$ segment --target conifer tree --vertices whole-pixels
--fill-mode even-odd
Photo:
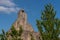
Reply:
[[[42,13],[41,18],[41,20],[37,20],[37,26],[40,33],[40,40],[59,40],[60,30],[60,20],[54,16],[56,16],[56,13],[52,5],[51,4],[47,4],[45,7],[45,9]]]
[[[2,34],[0,34],[0,40],[7,40],[7,37],[5,32],[2,28]]]

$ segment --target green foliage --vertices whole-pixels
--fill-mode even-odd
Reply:
[[[19,27],[19,31],[18,31],[13,27],[15,26],[12,26],[11,31],[12,32],[6,32],[3,30],[2,29],[2,34],[0,34],[0,40],[7,40],[9,36],[9,34],[12,38],[9,40],[22,40],[21,37],[23,31],[22,26]]]
[[[31,38],[31,40],[35,40],[32,34],[30,34]]]
[[[37,26],[39,31],[41,35],[40,34],[41,38],[40,36],[41,40],[59,40],[59,37],[58,37],[60,33],[60,20],[55,17],[56,16],[56,12],[54,10],[53,6],[51,4],[47,4],[45,7],[45,9],[42,13],[41,18],[41,20],[37,20]]]
[[[19,36],[21,36],[23,31],[22,26],[20,26],[19,29]]]
[[[14,40],[22,40],[21,37],[23,31],[22,26],[19,27],[19,31],[18,31],[13,27],[15,26],[12,26],[11,31],[11,33],[10,33],[13,38],[11,39]]]
[[[7,40],[6,34],[4,30],[2,30],[2,34],[0,34],[0,40]]]
[[[21,36],[23,32],[22,26],[20,26],[19,29],[17,36],[20,37],[16,40],[22,40],[21,37]]]
[[[17,35],[17,30],[15,30],[14,26],[12,26],[11,31],[11,35],[13,36]]]

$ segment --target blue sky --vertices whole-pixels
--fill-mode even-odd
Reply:
[[[14,23],[17,18],[17,14],[20,9],[23,8],[27,14],[28,18],[29,19],[27,19],[30,24],[32,25],[34,30],[37,31],[38,31],[36,25],[36,19],[40,19],[41,11],[44,10],[44,5],[49,4],[47,3],[51,3],[54,7],[54,9],[55,9],[57,14],[56,17],[58,17],[60,20],[60,0],[0,0],[0,32],[1,34],[1,30],[4,29],[6,31],[8,31],[13,23]]]

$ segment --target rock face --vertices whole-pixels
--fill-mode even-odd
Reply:
[[[32,27],[27,21],[27,15],[23,9],[19,11],[17,20],[16,20],[14,24],[13,24],[16,30],[19,30],[20,24],[22,26],[23,32],[21,38],[24,40],[31,40],[31,37],[30,32],[35,40],[39,40],[39,32],[34,32],[34,31]]]
[[[19,11],[18,16],[18,17],[15,23],[13,24],[16,30],[19,30],[19,26],[21,25],[23,29],[23,30],[28,31],[34,31],[32,27],[28,22],[27,24],[27,16],[23,9]]]

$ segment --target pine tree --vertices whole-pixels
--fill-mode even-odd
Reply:
[[[41,20],[37,20],[37,26],[40,33],[40,40],[59,40],[60,30],[60,20],[54,16],[56,16],[56,13],[52,5],[51,4],[47,4],[45,7],[45,9],[42,13],[41,18]]]
[[[7,37],[5,32],[2,28],[2,34],[0,34],[0,40],[7,40]]]

